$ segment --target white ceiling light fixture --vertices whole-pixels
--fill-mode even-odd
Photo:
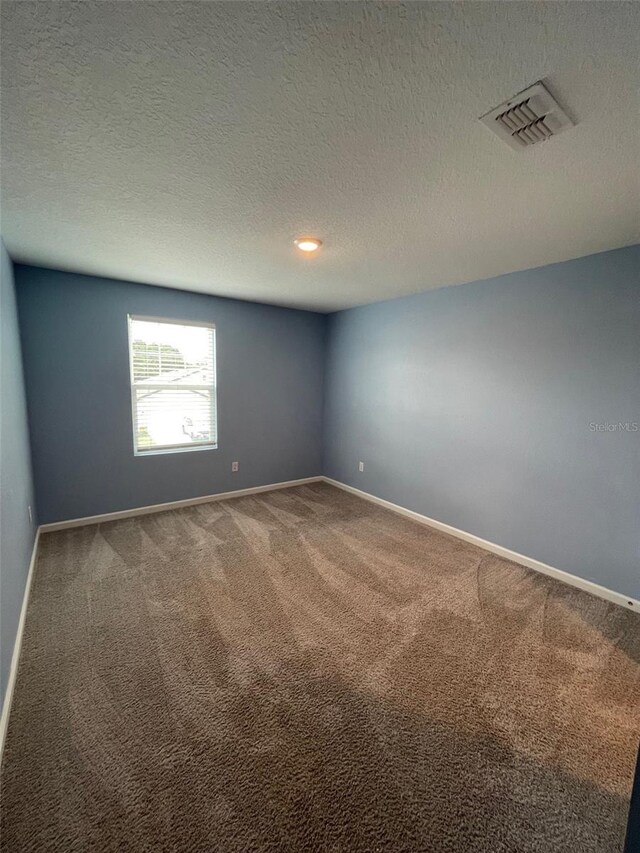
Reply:
[[[322,246],[322,241],[318,238],[307,236],[295,238],[294,243],[297,248],[304,252],[309,253],[314,252]]]
[[[479,119],[493,132],[515,149],[519,150],[547,140],[574,125],[574,123],[555,100],[542,82],[538,82],[487,113]]]

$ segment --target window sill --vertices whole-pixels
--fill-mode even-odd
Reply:
[[[205,445],[161,448],[150,450],[134,450],[134,456],[141,457],[153,456],[191,452],[215,450],[218,448],[218,444],[209,444]]]

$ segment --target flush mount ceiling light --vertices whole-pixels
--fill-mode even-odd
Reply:
[[[322,245],[322,241],[318,238],[307,236],[295,238],[294,243],[297,248],[304,252],[310,253],[319,249]]]

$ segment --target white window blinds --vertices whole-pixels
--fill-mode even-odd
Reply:
[[[129,316],[129,346],[134,445],[137,454],[202,447],[215,447],[217,442],[216,381],[215,356],[215,327],[211,325]]]

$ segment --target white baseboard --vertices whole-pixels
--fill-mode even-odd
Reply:
[[[253,487],[159,504],[140,507],[97,515],[44,524],[40,526],[39,531],[43,533],[122,519],[196,505],[286,488],[322,481],[321,475],[300,479]]]
[[[39,526],[38,534],[160,512],[184,507],[281,489],[322,481],[339,488],[445,533],[475,545],[487,551],[617,604],[640,612],[640,600],[634,599],[600,585],[483,539],[474,535],[333,479],[323,476],[305,478],[170,502],[46,524]]]
[[[322,481],[430,527],[475,545],[487,551],[614,603],[640,612],[640,601],[626,596],[595,583],[528,557],[464,531],[330,478],[321,475],[307,478],[277,483],[167,503],[41,525],[36,532],[23,599],[0,722],[0,761],[4,746],[18,666],[28,602],[31,588],[39,541],[41,533],[165,511],[172,509],[276,490]]]
[[[13,650],[8,679],[0,719],[0,764],[1,764],[8,725],[19,661],[28,604],[36,560],[40,534],[40,529],[38,528],[35,535],[22,603]]]
[[[529,568],[604,599],[632,610],[640,611],[640,600],[634,599],[590,581],[551,566],[446,524],[343,483],[327,477],[321,478],[327,483],[428,526],[480,547],[503,558]]]

